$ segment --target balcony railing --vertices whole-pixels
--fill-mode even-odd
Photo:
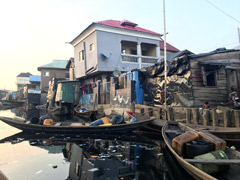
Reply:
[[[141,63],[149,63],[153,64],[158,62],[159,58],[155,57],[143,56],[132,55],[128,54],[121,54],[122,60],[124,62],[129,62],[138,63],[138,58],[140,57],[141,59]]]
[[[131,55],[127,54],[129,55],[123,54],[122,55],[122,61],[127,62],[133,62],[137,63],[138,61],[138,56],[134,55]]]
[[[148,57],[144,56],[144,58],[142,55],[141,60],[142,58],[142,63],[153,63],[153,64],[158,62],[159,59],[155,57]]]

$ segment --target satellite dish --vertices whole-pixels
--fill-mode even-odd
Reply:
[[[122,73],[118,70],[114,70],[113,72],[113,76],[116,77],[117,77]]]

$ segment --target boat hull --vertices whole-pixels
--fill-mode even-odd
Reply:
[[[11,118],[4,117],[0,117],[0,121],[1,120],[7,124],[14,127],[24,131],[36,132],[53,133],[70,134],[74,133],[83,134],[98,134],[105,133],[103,134],[110,133],[119,134],[131,132],[135,130],[144,126],[145,126],[153,121],[153,119],[148,119],[140,122],[128,124],[121,124],[105,126],[57,126],[51,125],[53,126],[47,126],[35,124],[28,124],[24,122],[18,121]]]

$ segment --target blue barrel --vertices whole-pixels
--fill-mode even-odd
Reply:
[[[104,124],[102,120],[103,119],[99,119],[95,121],[94,121],[89,125],[92,126],[97,126],[103,124]]]

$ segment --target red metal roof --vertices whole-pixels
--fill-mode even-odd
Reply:
[[[172,51],[176,52],[180,51],[180,50],[171,45],[172,44],[166,43],[166,47],[168,51]],[[161,50],[164,49],[164,41],[160,41],[160,48]]]
[[[99,21],[94,23],[98,24],[102,24],[108,26],[114,27],[122,29],[127,29],[129,30],[142,32],[151,34],[160,35],[161,35],[161,34],[145,29],[137,26],[137,24],[127,20],[120,21],[116,20],[106,20],[104,21]]]

